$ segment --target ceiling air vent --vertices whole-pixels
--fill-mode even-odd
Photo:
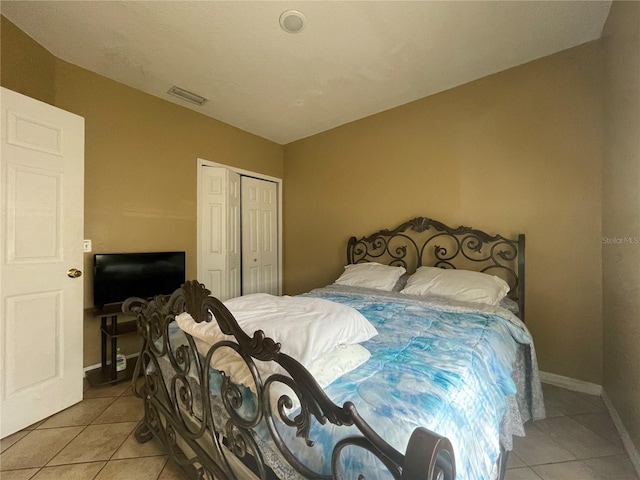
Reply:
[[[184,89],[177,86],[174,86],[169,89],[167,93],[173,96],[177,97],[181,99],[200,106],[204,105],[208,100],[207,98]]]

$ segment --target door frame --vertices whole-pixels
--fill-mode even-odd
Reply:
[[[203,240],[202,212],[201,205],[202,198],[201,183],[202,167],[223,167],[233,171],[242,176],[247,176],[276,183],[277,187],[277,211],[278,215],[277,228],[278,238],[277,242],[278,262],[278,285],[277,289],[278,295],[282,295],[283,253],[282,243],[283,233],[283,221],[282,216],[283,212],[282,191],[283,179],[234,167],[229,165],[198,158],[197,161],[197,257],[197,278],[200,279],[203,271],[201,255]]]

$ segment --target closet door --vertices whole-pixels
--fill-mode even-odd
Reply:
[[[242,294],[261,293],[278,294],[278,225],[277,184],[274,182],[243,176],[241,180],[242,193],[241,200],[242,224]]]
[[[212,295],[222,300],[240,296],[240,175],[232,170],[222,167],[202,166],[200,180],[200,190],[201,194],[199,219],[198,278],[212,293]]]

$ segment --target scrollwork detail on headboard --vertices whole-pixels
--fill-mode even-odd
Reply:
[[[347,264],[375,261],[405,268],[411,274],[421,266],[430,266],[444,268],[465,268],[498,275],[508,282],[511,289],[508,296],[517,300],[519,304],[520,319],[524,319],[524,234],[520,235],[514,240],[498,235],[492,235],[480,230],[465,226],[453,228],[427,217],[416,217],[393,229],[384,229],[370,235],[359,238],[350,237],[347,247]]]

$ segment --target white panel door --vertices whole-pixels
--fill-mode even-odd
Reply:
[[[223,167],[202,166],[200,176],[200,198],[199,245],[198,252],[199,258],[198,279],[211,291],[212,295],[222,300],[235,297],[240,295],[240,178],[239,174]]]
[[[82,400],[83,356],[83,279],[69,274],[71,269],[82,269],[83,262],[84,119],[78,116],[3,88],[0,93],[1,124],[0,213],[0,437],[4,437]]]
[[[241,180],[242,192],[241,210],[242,214],[242,294],[261,293],[278,294],[278,219],[277,184],[274,182],[243,176]]]

